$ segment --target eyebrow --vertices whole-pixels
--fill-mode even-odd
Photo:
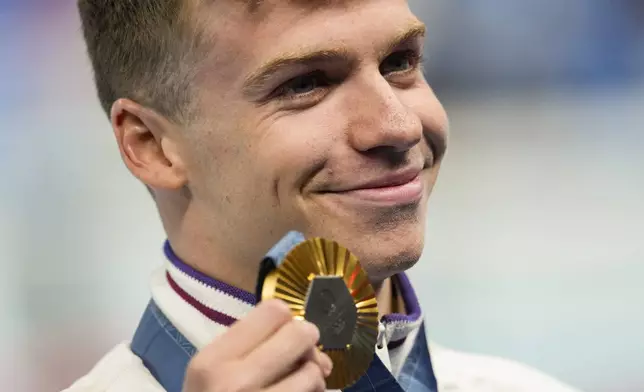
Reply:
[[[416,20],[409,26],[403,30],[394,37],[385,48],[386,48],[381,54],[381,58],[395,51],[399,47],[416,40],[425,37],[426,32],[426,28],[425,24],[417,20]]]
[[[289,53],[281,55],[269,61],[261,66],[245,78],[242,89],[245,95],[250,96],[254,95],[254,92],[262,88],[266,81],[283,70],[295,66],[308,66],[325,62],[342,62],[351,63],[355,61],[354,57],[346,48],[333,48],[335,49],[314,50],[310,50],[297,53]],[[426,27],[421,21],[415,21],[409,26],[391,39],[380,54],[383,57],[392,52],[397,48],[411,41],[424,37],[426,32]]]
[[[282,55],[268,62],[260,67],[246,78],[243,84],[243,90],[246,95],[252,95],[255,90],[259,89],[274,75],[285,69],[295,66],[304,66],[326,62],[352,62],[352,55],[345,49],[337,48],[338,49],[314,50]]]

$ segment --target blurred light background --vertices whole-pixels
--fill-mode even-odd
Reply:
[[[644,93],[644,1],[638,0],[415,0],[411,5],[428,24],[427,75],[452,117],[451,149],[431,203],[427,248],[423,259],[411,274],[428,315],[430,338],[455,349],[501,356],[527,363],[588,392],[644,391]],[[131,178],[120,161],[109,127],[96,99],[73,0],[0,0],[0,248],[2,252],[0,282],[0,336],[9,337],[0,349],[0,391],[58,391],[89,370],[99,357],[115,343],[129,338],[148,299],[147,275],[162,262],[161,244],[164,238],[155,210],[144,188]]]

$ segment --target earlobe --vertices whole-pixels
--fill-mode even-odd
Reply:
[[[114,133],[123,161],[132,174],[145,184],[151,187],[172,190],[182,188],[187,182],[183,162],[179,153],[173,125],[162,116],[155,112],[140,105],[130,99],[119,99],[114,103],[111,113],[111,122]]]

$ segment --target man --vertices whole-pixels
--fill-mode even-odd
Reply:
[[[377,353],[366,375],[346,391],[569,391],[565,386],[517,366],[433,348],[430,360],[419,304],[404,271],[417,263],[423,249],[426,205],[446,149],[448,121],[444,110],[422,75],[421,64],[424,25],[411,13],[406,0],[224,0],[210,1],[188,0],[79,0],[79,9],[101,103],[108,114],[123,161],[132,174],[151,190],[167,235],[165,269],[152,278],[152,300],[132,341],[117,347],[68,391],[157,391],[182,392],[245,391],[322,391],[333,363],[315,347],[320,332],[309,323],[294,320],[285,305],[275,300],[256,305],[254,294],[259,264],[269,249],[278,258],[299,239],[283,235],[292,230],[337,241],[356,253],[376,289],[381,317]]]

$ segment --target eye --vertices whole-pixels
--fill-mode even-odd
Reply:
[[[403,73],[416,69],[421,62],[421,55],[417,52],[409,50],[410,51],[403,51],[394,53],[386,58],[381,64],[380,69],[381,74],[386,75],[394,73]]]
[[[287,97],[299,96],[311,94],[320,88],[329,86],[328,80],[322,72],[314,72],[296,77],[283,84],[277,91],[277,95]]]

